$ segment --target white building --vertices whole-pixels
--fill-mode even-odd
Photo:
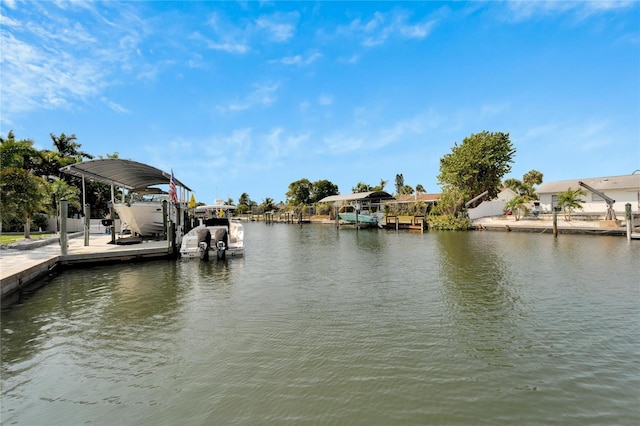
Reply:
[[[605,214],[607,209],[607,205],[604,199],[600,196],[579,185],[580,181],[609,197],[615,200],[613,207],[617,215],[621,214],[624,218],[625,206],[629,202],[631,205],[632,212],[636,213],[640,212],[640,174],[632,174],[630,175],[579,179],[551,182],[544,184],[534,192],[538,194],[540,201],[540,209],[545,213],[552,212],[554,207],[558,206],[558,193],[567,191],[569,189],[581,189],[587,194],[582,197],[583,202],[581,212],[592,214]]]
[[[484,217],[497,216],[504,215],[504,208],[507,202],[519,195],[509,188],[503,188],[496,198],[489,201],[484,201],[476,207],[468,209],[468,217],[472,220]]]

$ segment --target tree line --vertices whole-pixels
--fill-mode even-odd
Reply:
[[[57,214],[60,199],[64,198],[68,201],[70,217],[82,215],[81,178],[59,172],[62,167],[96,157],[80,149],[81,145],[74,134],[68,136],[64,133],[57,135],[50,133],[53,149],[38,150],[34,146],[34,141],[30,139],[16,139],[13,131],[9,131],[6,138],[0,136],[0,229],[13,231],[23,227],[27,239],[32,228],[45,227],[47,220],[43,214]],[[86,191],[86,203],[90,204],[92,217],[104,217],[107,212],[107,204],[111,198],[110,186],[104,184],[90,181],[85,183]],[[118,158],[118,153],[107,154],[107,158]]]
[[[0,153],[1,157],[0,184],[1,205],[0,226],[23,224],[26,236],[38,213],[56,214],[58,202],[63,197],[69,201],[70,214],[82,214],[80,198],[81,179],[60,172],[60,168],[95,157],[89,153],[82,151],[75,135],[51,135],[53,149],[36,150],[31,139],[17,140],[11,130],[5,138],[0,137]],[[484,131],[464,138],[460,144],[455,143],[451,151],[440,159],[440,168],[437,180],[442,189],[439,202],[430,213],[429,220],[432,227],[439,229],[462,229],[469,226],[465,203],[485,192],[488,199],[494,198],[504,186],[512,189],[519,195],[507,206],[519,215],[526,214],[527,203],[537,198],[534,186],[542,182],[543,174],[535,170],[529,172],[520,180],[513,178],[502,181],[503,177],[510,172],[516,150],[510,140],[508,133]],[[340,193],[337,185],[325,179],[312,182],[308,179],[302,178],[289,184],[286,196],[286,207],[292,209],[317,204],[323,198]],[[86,203],[90,204],[92,217],[104,217],[107,213],[107,204],[110,199],[110,186],[96,182],[87,182]],[[272,198],[267,197],[259,205],[245,192],[240,195],[237,205],[237,213],[246,213],[258,208],[265,212],[274,210],[279,207]],[[415,188],[405,184],[403,173],[395,175],[395,196],[415,194],[427,192],[420,183]],[[352,193],[375,191],[383,191],[389,181],[380,178],[380,184],[373,186],[360,181],[351,189]],[[118,158],[118,153],[107,154],[106,158]],[[228,203],[235,204],[229,198]]]

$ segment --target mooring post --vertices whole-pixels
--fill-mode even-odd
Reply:
[[[115,244],[116,240],[115,233],[115,210],[113,206],[113,202],[109,202],[109,213],[111,220],[110,230],[111,234],[111,244]]]
[[[168,204],[167,200],[163,200],[162,204],[163,214],[163,228],[164,238],[168,238],[168,226],[167,228],[168,222],[167,218],[168,208]]]
[[[85,203],[84,208],[84,246],[89,246],[90,226],[90,205]]]
[[[65,197],[60,200],[60,237],[61,255],[66,256],[68,252],[67,233],[67,224],[68,206],[68,202]]]
[[[626,202],[625,206],[626,224],[626,230],[627,240],[631,241],[631,236],[633,229],[633,220],[631,208],[631,204]]]
[[[556,239],[557,237],[558,232],[557,225],[557,214],[559,209],[558,207],[554,207],[553,212],[553,235]]]
[[[339,229],[339,208],[337,205],[335,208],[335,220],[336,228]]]

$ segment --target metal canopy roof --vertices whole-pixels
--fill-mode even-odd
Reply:
[[[171,175],[156,168],[148,165],[130,160],[118,159],[100,159],[82,162],[63,167],[60,170],[65,173],[80,177],[85,177],[92,180],[121,187],[128,189],[139,188],[145,188],[153,185],[170,184]],[[191,189],[174,177],[175,184],[180,186],[191,192]]]
[[[392,195],[384,191],[374,191],[370,192],[366,192],[349,194],[341,195],[334,195],[323,198],[318,202],[328,202],[347,201],[370,200],[382,200],[395,199]]]

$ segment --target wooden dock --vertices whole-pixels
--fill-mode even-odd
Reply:
[[[51,238],[47,245],[43,245],[42,241],[33,241],[33,248],[25,247],[0,250],[0,285],[2,301],[2,307],[10,304],[19,298],[23,291],[33,288],[52,272],[60,268],[83,264],[112,263],[127,261],[169,258],[174,255],[174,251],[167,241],[145,241],[138,244],[122,245],[110,244],[112,238],[108,235],[99,234],[90,236],[88,246],[84,246],[84,238],[72,238],[68,240],[67,254],[63,255],[57,238]]]
[[[388,229],[394,229],[398,230],[403,229],[415,230],[424,231],[428,229],[427,221],[423,215],[416,216],[408,215],[386,215],[385,220],[384,227]]]

